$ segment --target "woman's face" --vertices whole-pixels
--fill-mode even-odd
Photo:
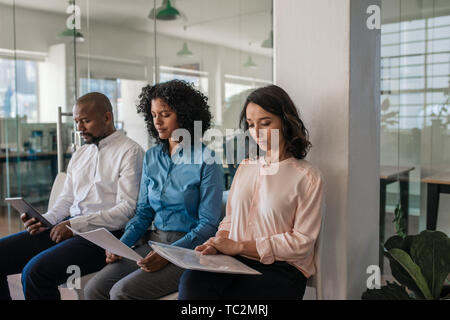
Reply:
[[[152,99],[151,104],[151,113],[153,118],[153,122],[155,127],[158,132],[160,139],[169,139],[171,136],[173,131],[179,128],[178,122],[177,120],[177,116],[174,110],[167,105],[161,98],[155,98],[157,99]]]
[[[258,105],[254,103],[250,102],[247,106],[246,111],[246,120],[249,128],[249,132],[260,148],[267,152],[270,151],[276,151],[271,149],[277,146],[276,144],[272,145],[271,136],[271,132],[274,130],[278,130],[279,141],[278,141],[280,148],[283,144],[282,127],[282,122],[280,117],[268,112]]]

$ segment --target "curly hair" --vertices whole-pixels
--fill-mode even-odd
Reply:
[[[167,149],[169,140],[160,138],[153,122],[153,118],[151,112],[151,101],[158,98],[162,99],[176,114],[179,127],[188,130],[191,136],[191,143],[194,144],[194,121],[201,121],[202,125],[202,136],[211,126],[212,116],[207,103],[208,99],[204,94],[194,88],[193,84],[180,80],[173,80],[151,86],[149,85],[143,87],[139,97],[139,103],[137,106],[137,113],[144,113],[144,119],[146,123],[147,129],[151,137],[155,138],[158,144],[163,144]]]
[[[309,136],[308,131],[299,116],[297,109],[288,94],[281,88],[275,85],[270,85],[270,86],[259,88],[252,92],[247,98],[240,116],[240,125],[246,132],[248,129],[248,124],[246,120],[246,113],[247,105],[251,102],[258,105],[268,112],[280,117],[282,124],[281,131],[285,141],[286,151],[294,157],[298,159],[304,159],[312,145],[309,140]]]

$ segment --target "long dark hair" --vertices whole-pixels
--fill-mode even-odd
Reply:
[[[250,94],[247,98],[240,116],[240,127],[247,131],[248,129],[248,124],[246,120],[246,110],[249,103],[251,102],[258,105],[268,112],[281,118],[282,124],[281,130],[285,141],[285,151],[297,159],[304,159],[312,145],[309,140],[309,136],[308,131],[299,116],[297,109],[288,94],[281,88],[275,85],[271,85],[257,89]]]
[[[208,98],[191,84],[185,81],[179,80],[172,80],[167,82],[162,83],[152,86],[148,85],[142,88],[142,91],[139,97],[140,102],[137,106],[137,113],[143,113],[149,134],[155,139],[158,144],[163,144],[164,147],[168,148],[168,139],[161,140],[153,122],[153,118],[151,114],[151,101],[158,98],[162,99],[167,105],[175,111],[179,127],[188,130],[191,136],[191,144],[194,144],[194,121],[202,121],[202,134],[211,127],[212,116],[207,103]]]

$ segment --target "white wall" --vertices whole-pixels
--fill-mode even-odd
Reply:
[[[379,77],[378,73],[379,31],[370,31],[365,28],[365,9],[370,4],[379,4],[379,1],[358,0],[275,0],[274,10],[275,54],[274,64],[275,82],[290,94],[300,111],[310,132],[313,147],[307,159],[320,168],[325,178],[327,204],[323,258],[324,296],[328,299],[359,299],[365,289],[366,269],[369,264],[378,264],[379,168]]]
[[[48,57],[45,62],[39,62],[38,66],[39,70],[38,74],[39,94],[39,117],[38,122],[57,122],[57,106],[66,106],[66,49],[65,44],[57,44],[50,47],[48,51]],[[63,120],[65,123],[66,119]]]
[[[142,87],[146,85],[147,82],[135,80],[121,80],[122,99],[121,102],[118,106],[118,113],[117,118],[124,122],[124,130],[128,136],[142,146],[146,150],[150,147],[147,130],[143,115],[136,112],[136,106],[138,103],[138,96],[140,93]]]

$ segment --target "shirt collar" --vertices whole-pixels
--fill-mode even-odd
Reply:
[[[122,133],[120,131],[116,130],[116,131],[99,141],[98,146],[99,150],[100,149],[110,144],[122,136]]]

